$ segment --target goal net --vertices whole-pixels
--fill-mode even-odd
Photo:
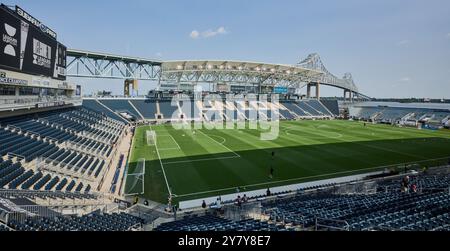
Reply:
[[[140,159],[139,159],[134,170],[131,170],[127,175],[125,189],[125,195],[139,195],[144,194],[145,176],[145,167],[146,161],[144,158]]]
[[[147,145],[155,145],[156,143],[156,132],[152,130],[148,130],[147,129],[146,134]]]

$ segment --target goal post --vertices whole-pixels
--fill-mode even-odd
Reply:
[[[139,159],[134,170],[131,172],[127,174],[125,190],[125,196],[136,195],[140,195],[144,194],[145,188],[145,171],[146,161],[143,157],[142,159]]]
[[[148,130],[147,129],[146,134],[147,145],[152,146],[152,145],[156,145],[156,132],[152,130]]]

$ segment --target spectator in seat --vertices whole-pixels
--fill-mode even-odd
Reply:
[[[240,196],[238,195],[237,199],[236,200],[236,205],[240,207],[242,202],[242,200]]]
[[[415,193],[417,192],[417,185],[416,184],[412,184],[411,187],[411,191]]]
[[[218,209],[222,208],[221,207],[221,197],[218,197],[216,203],[217,210]]]
[[[243,203],[246,203],[248,200],[248,196],[247,198],[246,194],[244,194],[242,199]]]

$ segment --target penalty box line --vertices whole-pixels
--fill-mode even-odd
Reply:
[[[157,143],[156,141],[155,147],[159,161],[161,166],[161,170],[162,170],[165,181],[169,195],[172,196],[172,194],[168,181],[165,171],[163,163],[161,159],[161,158],[157,144]],[[150,125],[150,129],[152,130],[152,128]]]
[[[209,136],[201,131],[202,130],[196,130],[214,142],[218,144],[226,149],[230,152],[234,154],[236,157],[240,158],[241,156],[237,153],[229,148],[223,144],[220,143]]]
[[[181,150],[181,147],[180,146],[172,135],[168,134],[158,135],[157,133],[157,137],[171,137],[172,141],[175,142],[176,146],[177,145],[176,149],[175,147],[171,148],[159,148],[159,151],[177,150]],[[157,141],[155,145],[158,144],[158,141]]]

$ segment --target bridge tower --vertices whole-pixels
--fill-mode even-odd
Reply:
[[[354,95],[352,91],[350,90],[344,89],[344,102],[347,101],[347,95],[348,97],[348,101],[353,102],[353,99]]]
[[[130,93],[132,94],[133,92],[134,91],[138,89],[138,83],[137,79],[125,79],[124,84],[124,96],[131,96]],[[130,90],[130,86],[131,88],[131,93]]]
[[[307,97],[308,99],[311,98],[311,88],[314,87],[315,89],[315,98],[319,100],[320,98],[320,83],[316,82],[317,83],[311,83],[307,84]]]

